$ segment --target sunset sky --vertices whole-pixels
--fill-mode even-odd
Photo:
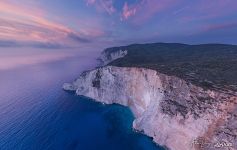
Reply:
[[[47,49],[74,48],[83,48],[88,47],[92,49],[98,49],[118,45],[124,45],[134,43],[159,42],[205,43],[224,43],[237,44],[237,0],[0,0],[0,47],[30,47]]]

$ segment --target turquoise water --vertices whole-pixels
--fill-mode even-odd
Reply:
[[[92,67],[96,63],[86,58],[76,58],[55,62],[40,64],[32,66],[28,66],[12,70],[0,71],[0,149],[3,150],[162,150],[157,145],[153,143],[151,138],[138,133],[133,132],[132,127],[133,115],[129,109],[118,105],[103,105],[88,98],[82,97],[63,91],[61,87],[63,83],[71,81],[77,77],[84,70]]]

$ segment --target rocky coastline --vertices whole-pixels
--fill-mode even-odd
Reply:
[[[164,74],[152,69],[132,67],[120,67],[105,65],[117,59],[123,57],[127,54],[126,50],[111,52],[103,52],[100,59],[104,66],[82,73],[81,76],[72,83],[66,83],[62,86],[64,90],[75,91],[77,95],[82,95],[103,103],[110,104],[115,103],[130,107],[136,119],[133,121],[133,128],[153,138],[153,141],[171,150],[214,150],[218,149],[225,150],[237,150],[237,96],[236,92],[228,92],[210,89],[205,89],[184,80],[178,77]]]

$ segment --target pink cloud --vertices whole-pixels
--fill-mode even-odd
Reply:
[[[130,18],[130,21],[135,24],[142,24],[150,19],[158,13],[162,13],[163,12],[169,8],[174,6],[178,2],[183,0],[140,0],[139,2],[130,6],[125,2],[124,4],[122,16],[123,20]]]
[[[136,13],[137,7],[136,6],[134,7],[129,7],[126,1],[123,7],[123,10],[121,18],[121,20],[126,20],[130,17],[135,15]]]
[[[105,33],[103,30],[102,30],[98,28],[91,28],[89,29],[85,29],[80,31],[84,34],[84,35],[89,36],[94,38],[101,37],[106,34]]]
[[[24,42],[25,43],[30,42],[53,43],[59,43],[63,45],[78,45],[79,43],[83,43],[87,42],[90,36],[89,34],[85,35],[61,24],[47,20],[44,16],[45,12],[37,10],[39,9],[34,10],[34,8],[28,9],[24,7],[13,4],[6,1],[1,1],[0,4],[0,40],[7,41],[11,40],[16,41]],[[91,35],[94,36],[94,34]]]
[[[84,18],[77,21],[78,26],[80,27],[79,32],[86,36],[94,38],[97,38],[102,37],[106,35],[106,31],[104,30],[105,28],[103,20],[102,20],[99,18],[91,18],[87,17],[89,18]]]

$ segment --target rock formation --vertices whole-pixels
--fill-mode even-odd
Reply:
[[[114,60],[116,60],[116,59],[124,57],[126,54],[127,56],[127,50],[124,50],[120,49],[122,50],[110,51],[112,50],[107,50],[103,51],[99,59],[98,60],[100,61],[101,65],[106,65]]]
[[[81,76],[72,83],[65,83],[62,87],[66,90],[75,91],[77,95],[81,95],[89,97],[97,101],[109,104],[115,103],[127,106],[131,109],[136,119],[133,121],[133,128],[153,138],[153,141],[171,150],[214,150],[218,149],[223,150],[237,150],[237,93],[210,89],[204,89],[175,76],[171,76],[163,74],[151,69],[131,67],[126,67],[104,66],[91,71],[83,72]],[[105,64],[113,60],[124,56],[127,52],[122,50],[113,54],[104,53],[102,59]]]

